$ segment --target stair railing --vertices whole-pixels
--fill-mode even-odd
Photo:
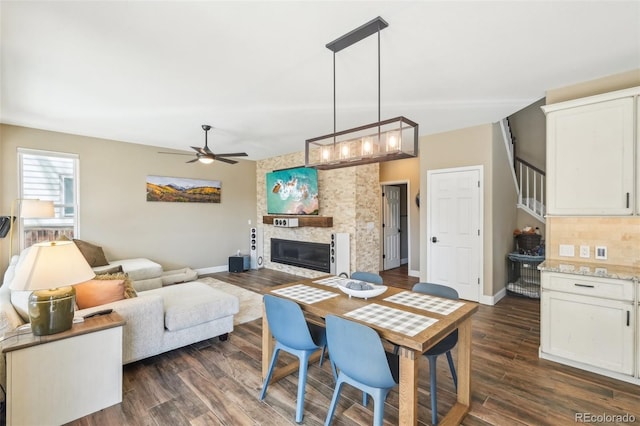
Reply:
[[[536,215],[543,218],[545,214],[545,172],[520,158],[516,157],[515,159],[519,185],[518,205],[528,209]]]

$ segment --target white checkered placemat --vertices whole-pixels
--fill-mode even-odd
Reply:
[[[427,295],[409,291],[404,291],[388,297],[383,300],[420,309],[444,315],[448,315],[464,305],[463,302]]]
[[[287,297],[303,303],[310,304],[334,297],[340,296],[338,295],[340,294],[332,292],[301,284],[271,291],[273,293]]]
[[[313,282],[317,284],[323,285],[336,288],[340,285],[342,286],[346,286],[346,284],[350,281],[352,281],[350,279],[337,276],[333,276],[313,281]]]
[[[439,320],[373,303],[346,313],[345,316],[349,317],[387,329],[410,336],[414,336],[424,330]]]

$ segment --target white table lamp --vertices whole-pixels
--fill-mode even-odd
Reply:
[[[91,268],[73,241],[54,241],[35,244],[29,248],[27,254],[17,265],[14,279],[11,284],[11,290],[28,291],[33,291],[29,298],[29,314],[33,335],[48,335],[65,331],[71,328],[74,314],[75,298],[75,290],[72,286],[79,283],[87,281],[95,277],[95,273]]]

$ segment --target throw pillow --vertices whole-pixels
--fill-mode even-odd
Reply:
[[[109,264],[103,251],[102,247],[94,245],[85,241],[77,239],[72,239],[91,267],[104,266]]]
[[[96,276],[93,280],[124,280],[124,298],[133,298],[138,296],[128,275],[128,274],[121,272],[117,273],[104,274],[102,273]]]
[[[75,286],[76,294],[76,303],[80,309],[84,309],[105,304],[124,299],[124,280],[91,280]]]

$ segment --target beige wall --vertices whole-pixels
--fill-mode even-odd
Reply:
[[[546,117],[541,107],[545,105],[545,100],[544,98],[509,116],[509,123],[513,135],[516,139],[516,156],[542,170],[545,170],[546,164]]]
[[[494,163],[502,161],[500,150],[507,151],[503,144],[494,133],[494,125],[488,124],[438,134],[420,137],[420,175],[422,204],[426,207],[428,194],[427,171],[439,169],[481,165],[484,169],[483,252],[483,296],[493,296],[507,283],[502,281],[502,272],[494,271],[494,269],[506,270],[505,257],[512,247],[513,241],[512,234],[516,208],[512,192],[516,191],[512,178],[505,178],[503,169],[509,166],[495,165],[497,171],[493,172]],[[421,241],[420,246],[420,280],[427,280],[427,257],[426,248],[428,243],[427,208],[420,208]],[[494,173],[501,182],[495,183]]]
[[[359,270],[373,272],[378,272],[379,265],[380,227],[380,213],[381,199],[379,185],[379,164],[375,164],[318,171],[319,209],[320,216],[329,216],[333,218],[333,228],[315,227],[281,228],[262,224],[262,216],[267,214],[266,207],[266,173],[275,170],[304,165],[304,152],[290,154],[258,161],[256,172],[256,184],[258,220],[264,236],[264,245],[265,267],[302,276],[314,277],[326,274],[307,269],[270,262],[270,238],[277,238],[324,243],[330,243],[331,232],[350,233],[350,263],[351,271]]]
[[[552,104],[560,102],[613,91],[620,90],[632,87],[640,86],[640,68],[625,72],[588,81],[561,88],[551,89],[546,92],[546,104]]]
[[[409,207],[408,216],[409,252],[410,254],[408,267],[409,271],[420,272],[420,211],[415,202],[416,196],[420,190],[420,158],[414,158],[385,162],[380,164],[380,183],[390,183],[407,182],[407,195]]]
[[[80,161],[80,238],[103,246],[108,259],[147,257],[163,265],[165,269],[188,266],[194,268],[227,267],[229,255],[235,254],[238,249],[248,253],[250,220],[256,224],[255,161],[242,160],[234,165],[218,163],[208,166],[200,164],[184,164],[189,157],[157,154],[158,148],[147,146],[12,126],[2,125],[0,144],[1,166],[0,173],[2,214],[7,216],[11,201],[17,196],[16,148],[21,147],[79,154]],[[146,202],[146,175],[156,175],[217,180],[222,182],[222,200],[221,204]],[[6,238],[0,241],[2,245],[2,269],[6,268],[8,245]]]
[[[513,231],[516,227],[518,210],[517,206],[517,192],[512,173],[512,168],[498,123],[493,125],[492,166],[490,170],[491,176],[491,192],[494,195],[490,198],[492,206],[491,214],[492,232],[489,236],[493,242],[492,251],[493,256],[492,265],[493,274],[492,279],[493,287],[490,294],[495,294],[505,287],[508,280],[507,273],[507,255],[514,250]]]

